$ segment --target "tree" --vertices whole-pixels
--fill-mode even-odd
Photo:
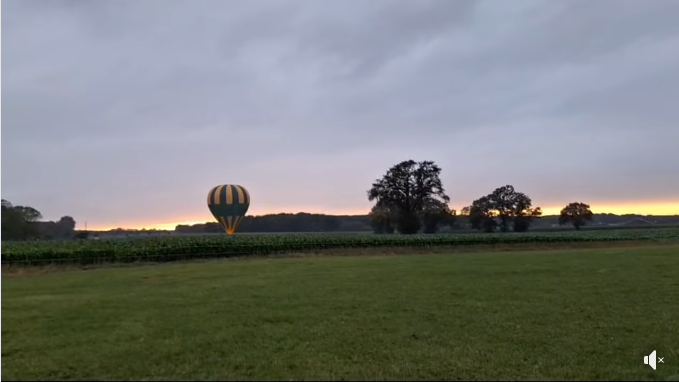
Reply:
[[[459,228],[465,229],[467,228],[471,228],[470,215],[471,210],[471,206],[466,206],[461,209],[459,214],[456,218],[456,227]]]
[[[542,212],[540,206],[535,208],[527,208],[518,212],[514,219],[513,230],[516,232],[526,232],[529,228],[533,221],[541,216]]]
[[[23,222],[19,214],[14,210],[13,205],[8,201],[2,198],[2,207],[1,216],[2,220],[1,227],[2,232],[1,232],[3,240],[13,239],[18,236],[17,231],[18,232],[20,228],[19,226],[23,224]]]
[[[62,238],[70,238],[74,237],[76,222],[72,217],[68,216],[63,216],[59,221],[54,224],[54,230],[53,234],[57,237]]]
[[[424,228],[423,232],[427,234],[432,234],[437,232],[441,226],[446,225],[451,226],[455,225],[456,211],[449,208],[448,205],[442,202],[433,200],[425,205],[422,215],[422,220]]]
[[[441,169],[432,161],[415,162],[414,160],[408,160],[397,164],[390,168],[384,176],[373,183],[371,189],[367,191],[369,201],[375,201],[382,206],[387,206],[395,211],[397,215],[396,224],[398,231],[404,234],[413,234],[419,231],[422,225],[421,219],[426,206],[438,203],[447,203],[451,199],[445,194],[440,177]]]
[[[40,238],[43,239],[66,238],[74,238],[76,221],[70,216],[63,216],[58,222],[50,221],[40,221],[42,217],[41,213],[33,207],[27,206],[16,206],[6,200],[2,199],[2,240],[23,240]]]
[[[40,235],[37,226],[37,222],[42,216],[39,211],[31,207],[23,206],[15,206],[9,201],[2,199],[2,240],[23,240]]]
[[[497,215],[492,202],[489,196],[484,196],[474,201],[468,209],[469,213],[468,217],[470,225],[473,229],[482,230],[486,232],[494,232],[497,226],[496,215]]]
[[[26,222],[35,222],[42,218],[42,217],[41,213],[32,207],[26,206],[16,206],[15,205],[14,210],[18,212]]]
[[[417,234],[422,227],[421,215],[415,212],[407,210],[399,210],[397,214],[396,224],[396,228],[400,234]]]
[[[593,214],[590,208],[590,206],[584,203],[576,202],[571,202],[560,211],[560,215],[558,220],[560,225],[563,225],[571,223],[575,228],[576,230],[580,230],[582,226],[586,225],[586,222],[593,220]]]
[[[502,232],[508,232],[510,228],[516,232],[522,232],[527,231],[534,219],[540,217],[542,213],[539,207],[533,208],[531,199],[525,194],[517,191],[510,184],[496,189],[490,194],[476,200],[472,204],[469,208],[469,220],[472,228],[489,232],[493,232],[498,226]]]
[[[370,224],[374,232],[378,234],[393,234],[395,230],[395,224],[397,217],[395,211],[383,204],[377,203],[372,208],[369,214]]]
[[[506,185],[495,190],[489,196],[492,206],[497,212],[499,220],[499,225],[502,232],[507,232],[511,227],[514,231],[521,232],[526,231],[533,219],[541,215],[541,208],[532,208],[532,202],[530,198],[523,193],[516,191],[512,185]]]

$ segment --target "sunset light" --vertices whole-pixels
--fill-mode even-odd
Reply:
[[[591,209],[595,214],[608,213],[619,215],[629,214],[644,215],[679,215],[679,202],[671,202],[669,203],[629,204],[608,205],[602,204],[592,204]],[[128,225],[118,226],[113,226],[105,223],[100,226],[90,224],[90,230],[105,231],[120,228],[138,230],[145,229],[149,230],[153,229],[158,230],[174,230],[177,225],[188,225],[201,224],[215,221],[209,214],[204,214],[204,217],[198,216],[164,222],[132,223]],[[344,210],[334,210],[318,208],[301,208],[297,210],[292,209],[285,211],[270,211],[254,210],[253,213],[248,213],[247,216],[252,216],[283,213],[297,213],[302,212],[316,214],[341,215],[366,215],[369,211],[360,209]],[[558,215],[563,206],[551,206],[542,208],[543,216],[554,215]],[[457,207],[457,212],[461,209]]]
[[[590,204],[593,213],[598,214],[607,213],[619,215],[629,214],[642,215],[675,215],[679,214],[679,202],[672,202],[668,203],[636,204],[620,204],[616,205],[596,204]],[[542,209],[544,215],[558,215],[563,207],[564,206],[558,207],[547,207]]]

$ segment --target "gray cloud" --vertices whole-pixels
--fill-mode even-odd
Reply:
[[[4,0],[2,12],[3,94],[2,102],[3,198],[35,206],[51,219],[70,213],[78,221],[108,225],[209,217],[203,196],[216,183],[244,183],[253,196],[252,210],[368,210],[365,189],[391,165],[404,159],[433,159],[443,167],[444,182],[457,208],[499,186],[510,182],[545,207],[579,199],[595,203],[678,201],[679,171],[677,164],[679,77],[679,2],[672,0],[635,1],[629,0],[405,1],[389,0],[322,2],[308,0],[248,2],[212,0],[80,1]]]

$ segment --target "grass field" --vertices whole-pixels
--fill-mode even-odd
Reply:
[[[679,374],[679,245],[630,248],[382,256],[231,260],[61,272],[18,276],[2,276],[2,378],[14,380],[45,379],[172,379],[326,379],[553,379],[678,380]],[[642,359],[655,349],[665,362],[654,372]]]

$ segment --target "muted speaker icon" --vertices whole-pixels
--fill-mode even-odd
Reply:
[[[650,355],[646,356],[644,356],[644,364],[646,364],[653,368],[655,371],[657,363],[664,363],[663,358],[659,357],[657,357],[655,349]]]

